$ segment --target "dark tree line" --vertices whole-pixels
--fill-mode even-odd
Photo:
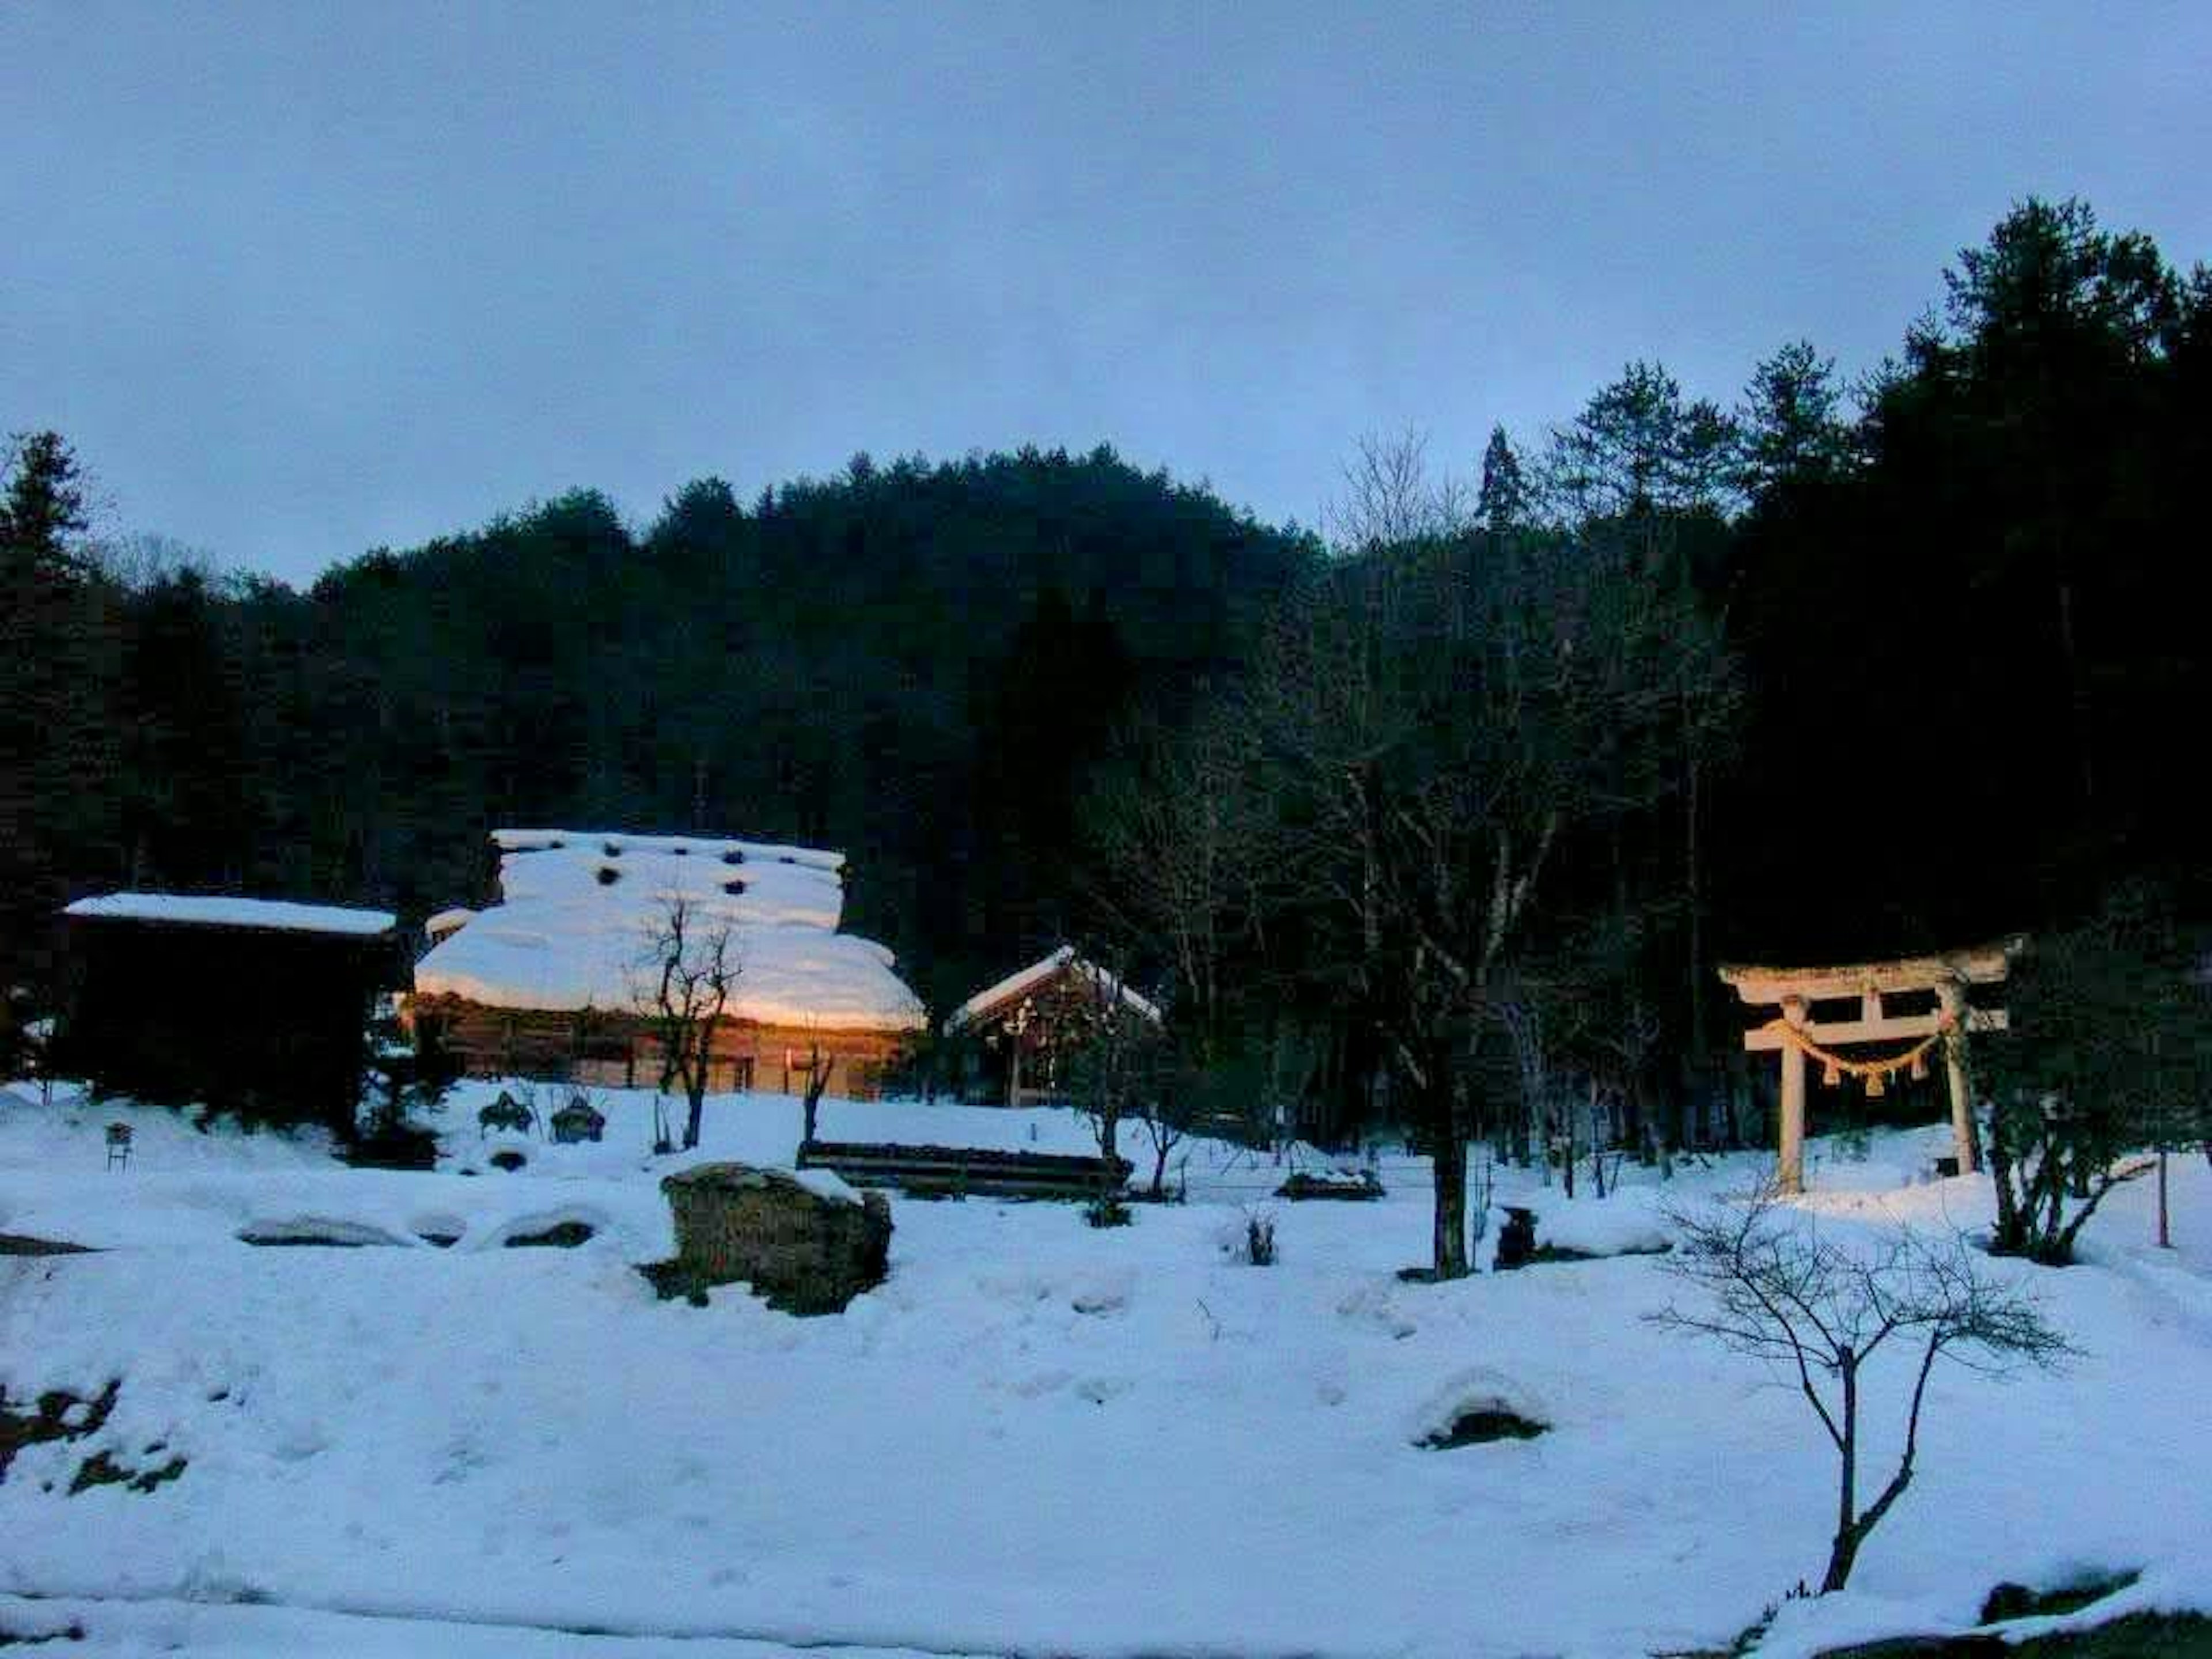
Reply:
[[[1201,683],[1234,674],[1278,593],[1316,556],[1310,538],[1260,526],[1202,489],[1133,469],[1105,448],[1084,456],[1028,450],[943,465],[855,461],[836,479],[791,483],[744,505],[718,479],[688,484],[640,532],[587,490],[402,554],[380,550],[331,570],[304,593],[260,578],[216,578],[178,562],[118,560],[92,540],[68,446],[50,434],[25,441],[9,471],[6,963],[9,983],[49,983],[54,909],[75,893],[122,885],[228,890],[388,905],[411,917],[485,895],[489,828],[552,823],[724,831],[840,848],[852,857],[848,926],[891,943],[920,992],[945,1007],[1072,927],[1073,817],[1083,778],[1139,703],[1178,720]]]
[[[1423,1016],[1425,1042],[1454,1049],[1449,1111],[1494,1127],[1534,1062],[1578,1091],[1505,1128],[1695,1144],[1742,1130],[1728,1075],[1740,1021],[1717,994],[1716,961],[1887,956],[2075,919],[2130,878],[2202,914],[2191,728],[2212,691],[2197,487],[2212,462],[2212,276],[2174,270],[2146,237],[2106,232],[2082,204],[2027,202],[1958,259],[1895,359],[1855,383],[1807,343],[1778,349],[1733,400],[1690,395],[1661,364],[1636,362],[1550,433],[1494,435],[1463,485],[1410,441],[1370,441],[1347,471],[1325,545],[1098,450],[851,465],[741,501],[717,478],[686,484],[641,529],[586,490],[406,552],[370,552],[307,589],[100,557],[68,446],[49,434],[19,441],[7,471],[0,970],[35,992],[51,981],[49,916],[73,892],[131,883],[381,902],[413,915],[484,893],[489,827],[562,821],[731,831],[842,847],[854,860],[848,925],[887,939],[937,1009],[1070,935],[1104,933],[1135,975],[1170,987],[1194,1100],[1322,1103],[1339,1127],[1444,1085],[1381,1001],[1474,975]],[[1523,587],[1668,635],[1638,645],[1626,724],[1494,720],[1488,653],[1515,640]],[[1540,775],[1573,810],[1511,826],[1511,868],[1543,849],[1513,941],[1474,974],[1499,817],[1449,816],[1507,776]],[[1335,765],[1359,720],[1410,737]],[[1542,730],[1570,748],[1499,750],[1498,733]]]
[[[1418,438],[1367,441],[1347,467],[1326,568],[1285,613],[1299,636],[1338,641],[1285,682],[1268,661],[1221,706],[1258,736],[1240,763],[1242,830],[1209,832],[1255,872],[1216,878],[1206,937],[1226,954],[1177,989],[1188,1052],[1243,1056],[1241,1094],[1261,1101],[1286,1052],[1322,1125],[1388,1115],[1439,1152],[1439,1195],[1461,1186],[1456,1147],[1473,1133],[1512,1153],[1631,1144],[1655,1156],[1761,1131],[1716,961],[1859,961],[1976,942],[2023,928],[2062,940],[2120,884],[2147,884],[2172,916],[2205,914],[2189,731],[2212,689],[2212,655],[2201,635],[2209,577],[2190,540],[2212,414],[2212,276],[2175,273],[2144,237],[2107,234],[2082,204],[2027,202],[1947,273],[1944,307],[1909,331],[1902,356],[1853,386],[1809,343],[1789,344],[1759,364],[1735,409],[1688,396],[1660,364],[1634,362],[1566,422],[1524,447],[1495,432],[1471,488],[1431,465]],[[1186,893],[1136,908],[1110,862],[1097,872],[1102,921],[1188,979]],[[1569,649],[1604,617],[1620,667],[1587,708],[1524,700],[1531,661]],[[1205,772],[1221,740],[1203,725],[1196,736],[1152,736],[1120,793],[1156,798],[1163,781]],[[1544,643],[1510,598],[1462,653],[1455,620],[1474,594],[1509,595],[1532,559],[1554,573]],[[1103,813],[1116,856],[1146,820],[1128,806]],[[1439,1203],[1438,1272],[1462,1261],[1455,1220]],[[1452,572],[1416,598],[1406,571]],[[1629,648],[1656,625],[1669,651]]]

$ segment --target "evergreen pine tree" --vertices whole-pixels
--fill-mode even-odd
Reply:
[[[1525,473],[1503,424],[1494,426],[1482,457],[1477,521],[1485,529],[1501,533],[1524,526],[1529,516],[1531,493]]]
[[[82,541],[88,522],[79,465],[66,442],[51,430],[16,437],[0,499],[0,754],[9,757],[0,768],[0,986],[51,984],[54,912],[86,879],[114,872],[111,697],[115,653],[112,594],[94,572]]]

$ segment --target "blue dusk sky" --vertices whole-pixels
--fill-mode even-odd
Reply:
[[[295,581],[375,544],[409,545],[579,484],[599,487],[641,522],[685,479],[719,472],[741,492],[850,458],[1107,441],[1275,520],[1316,520],[1341,459],[1362,432],[1425,428],[1435,459],[1470,469],[1493,422],[1533,438],[1634,357],[1663,360],[1692,392],[1733,404],[1754,361],[1799,336],[1861,371],[1942,295],[1941,270],[2024,195],[2085,196],[2110,226],[2148,230],[2179,264],[2212,255],[2212,6],[2139,4],[1081,5],[41,4],[0,8],[0,428],[59,428],[97,478],[110,532],[156,532]]]

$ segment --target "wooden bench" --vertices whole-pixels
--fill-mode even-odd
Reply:
[[[895,1188],[914,1196],[987,1196],[1054,1200],[1085,1200],[1122,1189],[1133,1170],[1129,1161],[1116,1157],[1109,1164],[1099,1157],[919,1145],[811,1141],[800,1145],[797,1167],[827,1169],[856,1187]]]

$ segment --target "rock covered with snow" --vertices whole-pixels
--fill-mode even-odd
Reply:
[[[1407,1437],[1412,1443],[1427,1449],[1448,1449],[1492,1440],[1530,1438],[1549,1429],[1553,1413],[1523,1385],[1492,1367],[1478,1366],[1457,1372],[1436,1390],[1409,1419]]]
[[[750,1284],[774,1307],[800,1315],[841,1312],[857,1295],[885,1278],[892,1224],[888,1200],[880,1193],[855,1194],[843,1184],[738,1163],[723,1162],[697,1165],[665,1178],[660,1184],[673,1211],[678,1253],[665,1279],[688,1288],[738,1282]]]

